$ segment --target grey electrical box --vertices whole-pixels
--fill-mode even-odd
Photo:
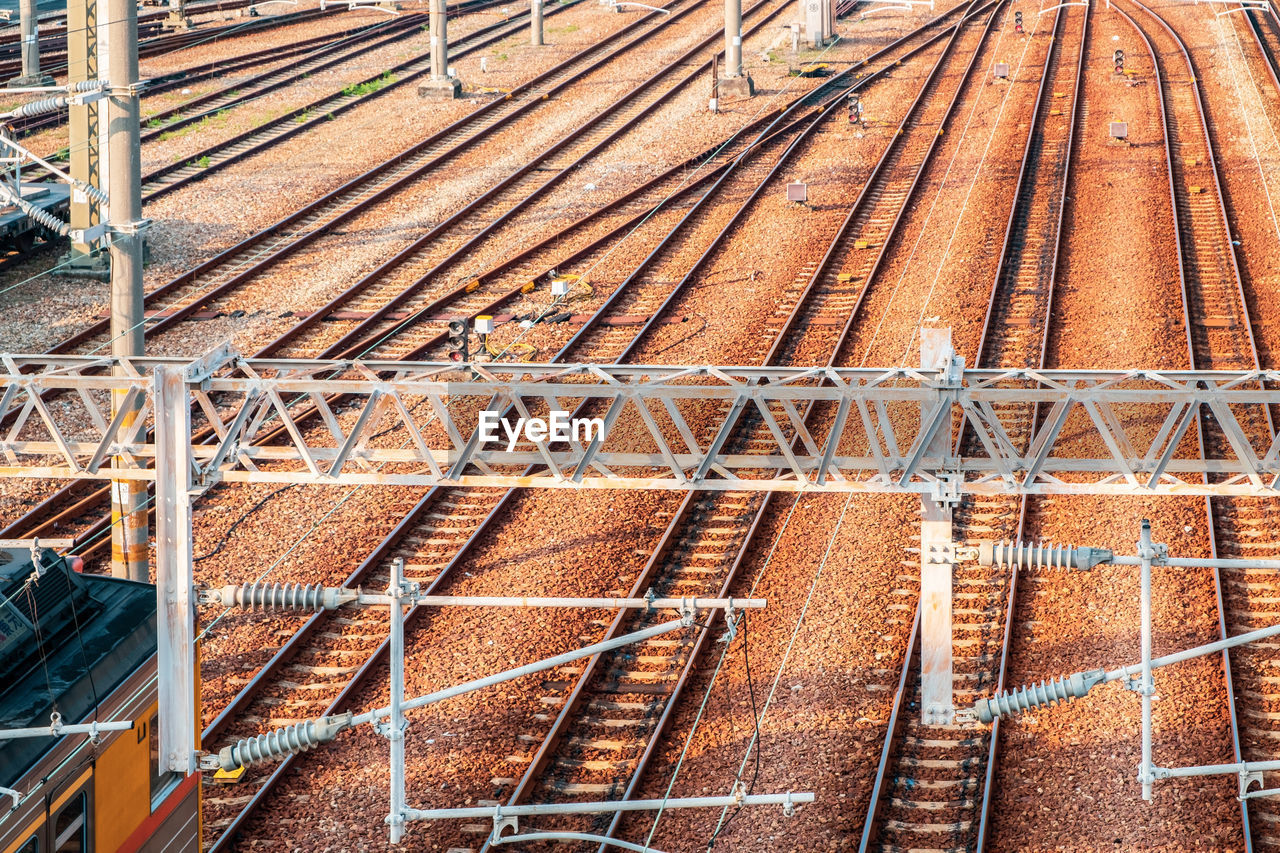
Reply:
[[[1117,121],[1112,121],[1109,125],[1109,133],[1112,138],[1119,139],[1127,139],[1127,122]]]
[[[1010,67],[1008,63],[995,63],[993,72],[995,77],[1001,79],[1006,79],[1009,77]]]
[[[809,44],[813,46],[820,46],[823,41],[823,24],[824,4],[823,0],[808,0],[804,4],[804,26]]]
[[[791,202],[807,202],[807,184],[800,182],[794,182],[787,185],[787,200]]]

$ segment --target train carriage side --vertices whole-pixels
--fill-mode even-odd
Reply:
[[[95,744],[87,735],[0,740],[0,786],[15,792],[0,800],[0,853],[82,853],[86,851],[199,851],[199,777],[158,771],[155,594],[152,585],[76,573],[69,562],[50,551],[41,552],[37,572],[29,551],[0,549],[0,730],[48,725],[55,710],[64,723],[133,720],[133,729],[103,734]]]

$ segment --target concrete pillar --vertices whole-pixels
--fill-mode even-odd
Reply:
[[[430,0],[431,75],[429,80],[420,84],[418,90],[419,97],[430,99],[453,99],[459,97],[461,90],[461,82],[457,79],[448,77],[447,27],[447,13],[445,0]]]
[[[540,46],[544,45],[543,5],[543,0],[531,0],[531,46]]]
[[[26,87],[52,85],[54,79],[41,73],[40,66],[37,19],[38,15],[36,0],[20,0],[19,4],[22,75],[8,82],[10,87]]]
[[[718,98],[734,98],[749,97],[754,94],[753,82],[750,77],[743,75],[741,25],[742,18],[741,7],[741,0],[725,0],[725,37],[724,70],[717,87]]]
[[[111,274],[111,350],[115,356],[134,356],[143,354],[143,293],[142,238],[136,225],[141,218],[140,155],[140,103],[133,87],[138,78],[137,12],[135,0],[108,0],[106,28],[111,41],[108,76],[111,86],[107,112],[112,165],[109,178],[109,227]],[[145,486],[137,481],[119,480],[112,483],[113,546],[112,575],[146,582],[149,578],[148,523]],[[135,401],[122,422],[129,430],[139,406]],[[124,404],[125,396],[120,393],[113,402],[116,408]],[[126,460],[116,459],[115,465],[126,466]]]
[[[952,510],[950,505],[922,495],[921,500],[921,648],[922,722],[926,725],[949,725],[954,717],[953,690],[952,610],[952,575],[956,549],[952,537]],[[952,358],[951,333],[949,329],[921,329],[921,368],[927,370],[944,369]],[[938,431],[926,452],[926,456],[948,456],[951,452],[951,430],[947,428]]]

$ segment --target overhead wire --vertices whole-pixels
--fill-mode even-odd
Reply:
[[[1025,40],[1017,65],[1012,72],[981,157],[974,170],[959,211],[952,216],[952,230],[939,261],[933,278],[922,304],[916,327],[921,327],[955,241],[963,218],[990,151],[1014,87],[1019,78],[1033,38],[1039,32],[1042,15],[1037,15],[1032,31]],[[917,341],[914,336],[909,340],[901,362],[905,363]],[[976,98],[973,111],[970,115],[970,122],[977,107]],[[959,155],[958,144],[952,162]],[[1054,16],[1065,14],[1060,8]],[[965,126],[964,135],[968,133],[969,125]],[[1054,48],[1050,43],[1049,50]]]
[[[1237,96],[1237,103],[1242,107],[1241,112],[1247,131],[1253,155],[1252,160],[1257,167],[1277,240],[1280,241],[1280,222],[1271,190],[1270,182],[1275,170],[1267,168],[1260,152],[1250,115],[1257,110],[1262,116],[1271,135],[1273,158],[1280,149],[1280,141],[1277,136],[1275,127],[1262,101],[1258,84],[1244,51],[1234,20],[1230,18],[1230,29],[1249,79],[1252,97],[1249,104],[1245,106],[1245,96],[1235,58],[1226,39],[1223,18],[1230,17],[1228,13],[1214,16],[1219,40],[1231,71],[1231,77]]]

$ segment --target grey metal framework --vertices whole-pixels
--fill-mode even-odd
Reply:
[[[156,480],[178,467],[156,463],[165,442],[189,457],[193,489],[219,481],[296,483],[873,492],[917,493],[943,501],[981,493],[1082,494],[1276,495],[1280,476],[1280,436],[1267,429],[1262,406],[1280,405],[1280,372],[965,370],[957,357],[940,370],[480,364],[472,371],[455,364],[242,359],[224,346],[199,360],[0,355],[0,476]],[[601,428],[557,441],[524,431],[510,444],[505,430],[521,419],[547,419],[552,411],[597,420]],[[1222,458],[1198,458],[1192,428],[1198,422],[1227,436]],[[110,391],[132,395],[142,414],[131,427],[111,417]],[[957,454],[959,431],[972,429],[985,452],[971,457]],[[167,405],[177,421],[159,439],[147,432]],[[827,417],[800,418],[800,403],[821,400]],[[484,411],[497,440],[484,440],[479,418]],[[1035,421],[1025,444],[1010,437],[1028,433],[1014,421]],[[133,460],[131,468],[109,467],[111,458]],[[161,374],[171,383],[158,406]],[[209,438],[196,438],[196,430],[212,427]]]

